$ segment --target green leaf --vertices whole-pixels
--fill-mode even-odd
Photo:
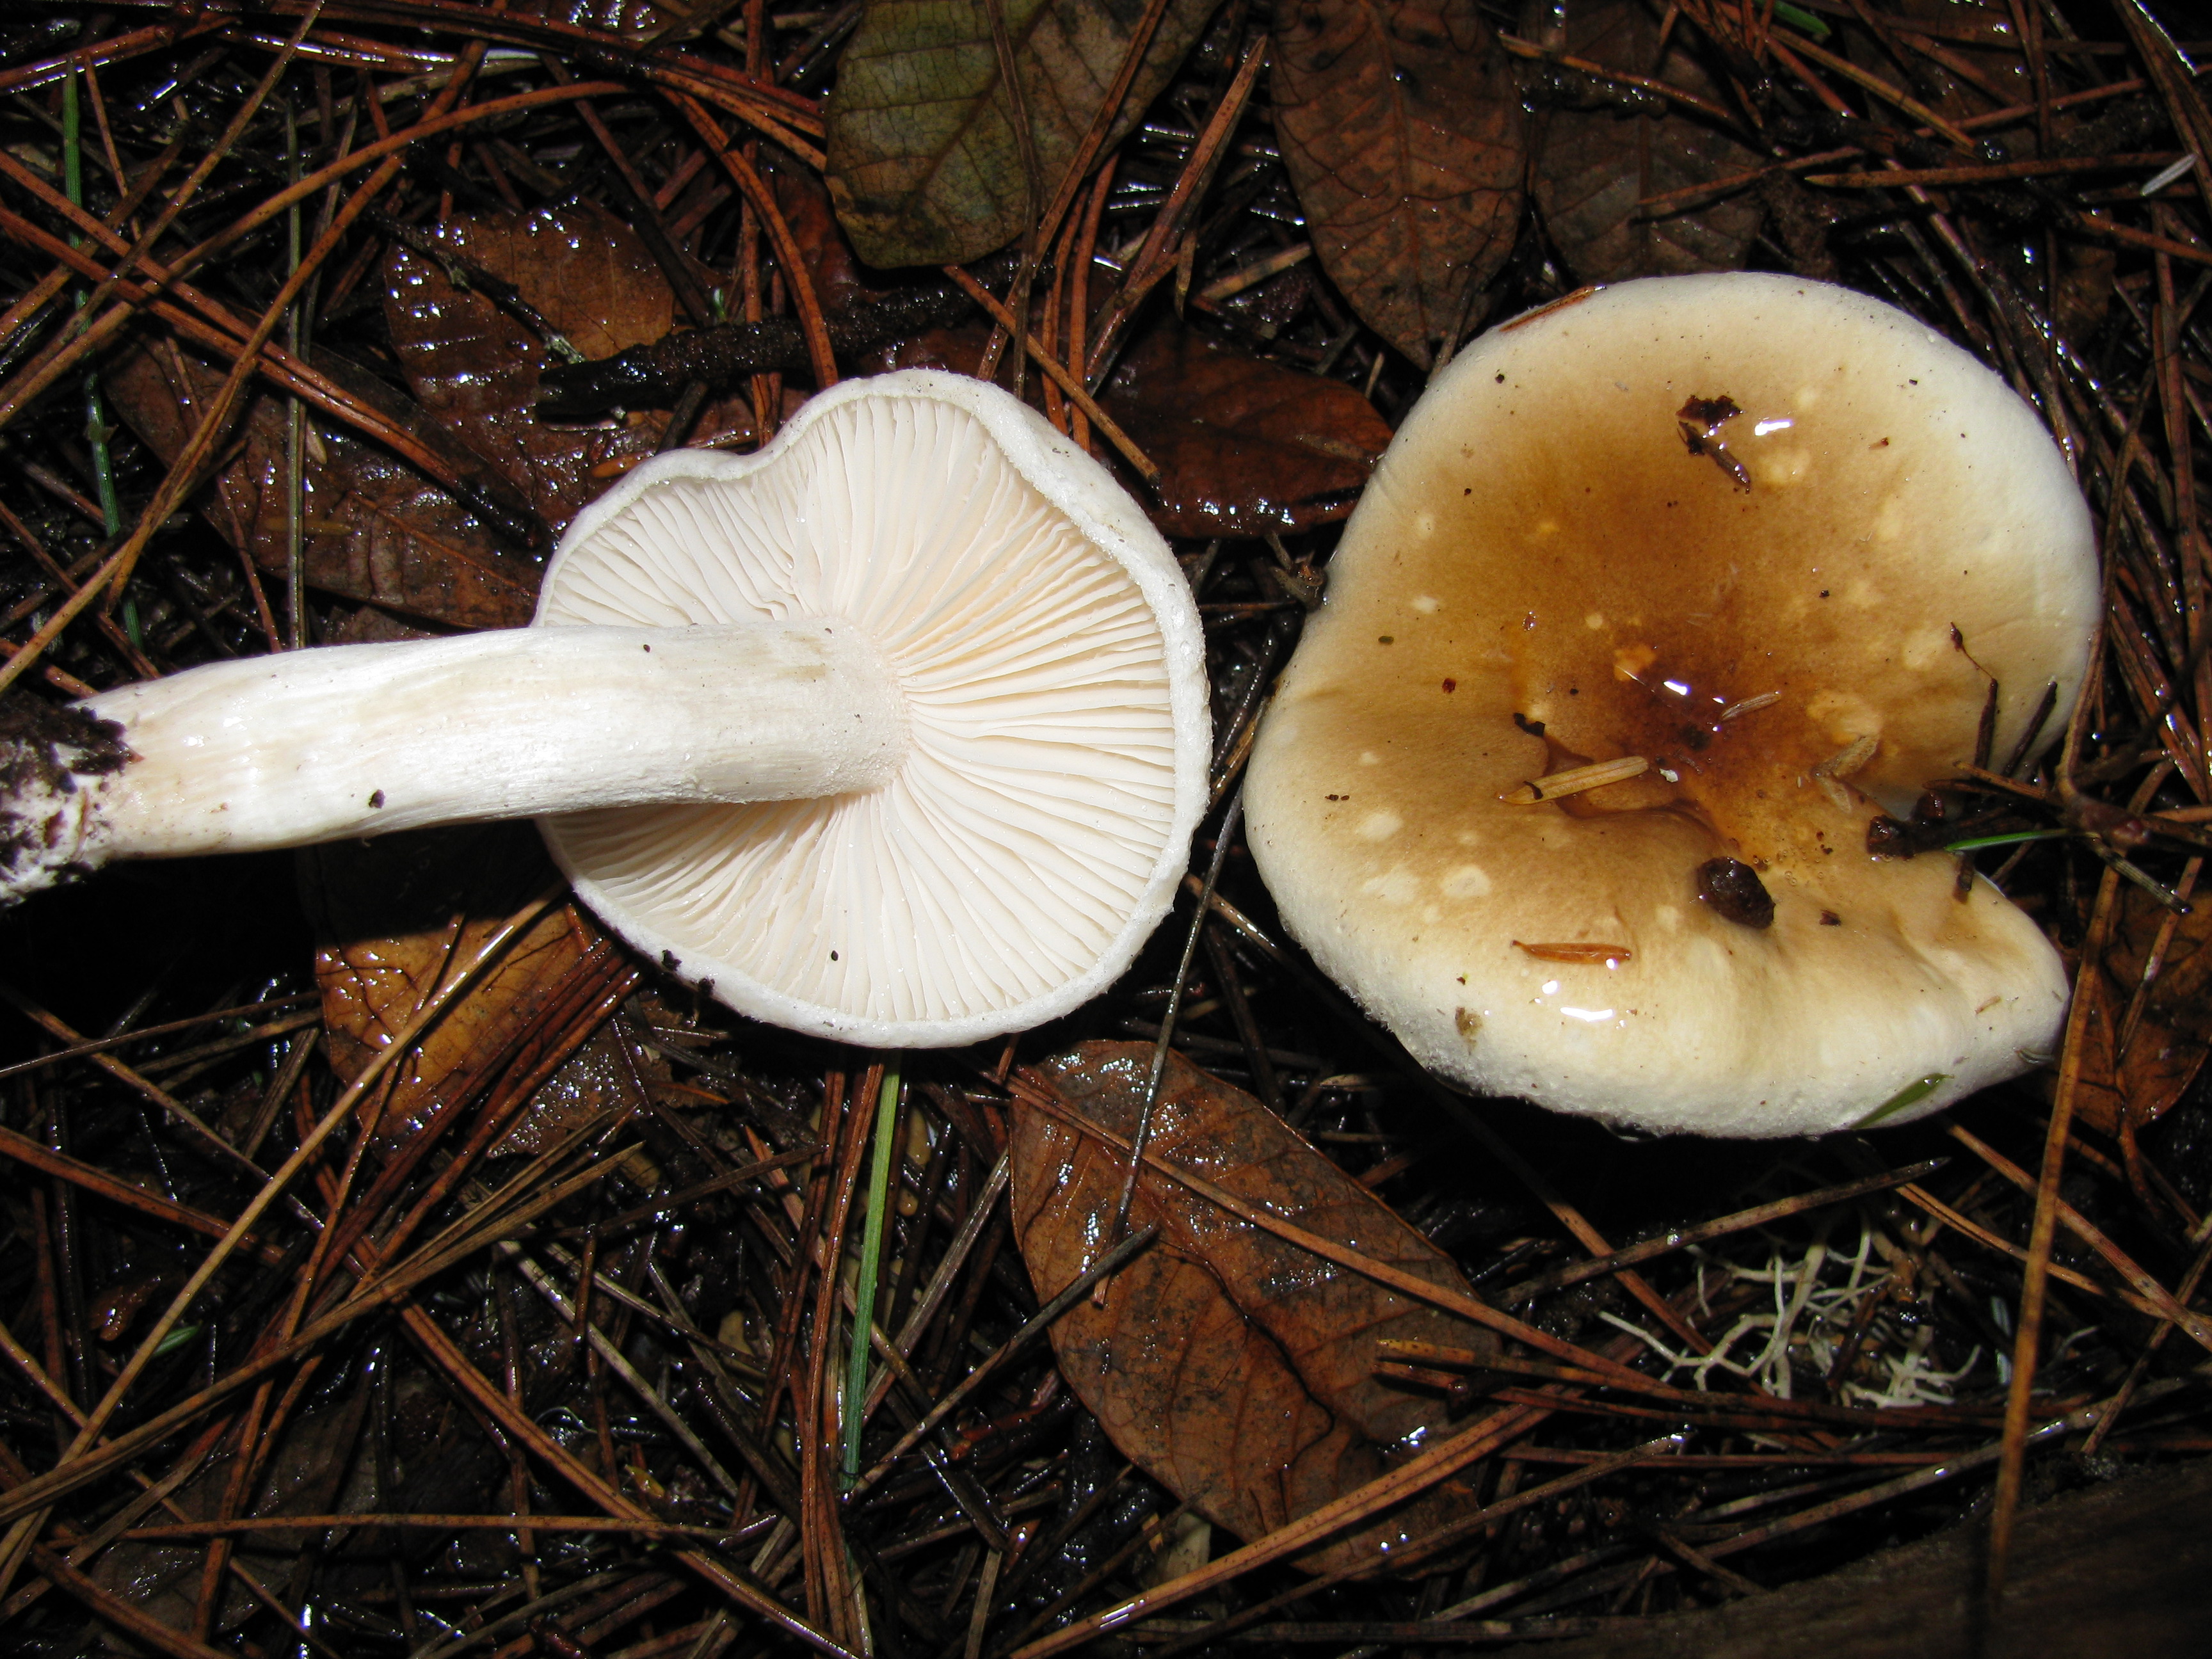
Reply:
[[[1013,242],[1047,203],[1030,204],[1014,121],[1014,106],[1000,84],[988,8],[979,0],[870,0],[842,60],[826,115],[829,184],[840,219],[860,258],[878,267],[967,262]],[[1145,7],[1144,0],[1003,0],[1002,13],[1028,110],[1044,194],[1049,198],[1073,161],[1115,76]],[[1106,142],[1116,143],[1164,87],[1212,14],[1215,0],[1170,0]]]

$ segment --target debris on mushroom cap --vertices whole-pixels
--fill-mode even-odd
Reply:
[[[908,759],[882,788],[823,799],[607,810],[544,819],[550,847],[586,900],[635,945],[740,1011],[793,1029],[881,1046],[950,1046],[1042,1023],[1080,1005],[1121,972],[1168,908],[1205,795],[1209,725],[1197,614],[1166,545],[1105,471],[1031,411],[982,381],[910,370],[840,386],[808,402],[773,446],[753,457],[679,450],[649,462],[577,518],[547,573],[538,623],[658,625],[814,617],[848,622],[871,638],[905,701]]]
[[[1405,422],[1346,531],[1329,585],[1253,751],[1246,795],[1253,853],[1292,933],[1428,1066],[1474,1087],[1650,1129],[1782,1135],[1847,1127],[1904,1096],[1898,1122],[2025,1068],[2019,1052],[2051,1047],[2067,992],[2057,956],[2035,925],[1984,881],[1956,898],[1952,860],[1870,858],[1868,823],[1972,758],[1991,676],[1999,683],[1995,751],[2002,764],[2055,683],[2054,738],[2076,696],[2100,610],[2088,515],[2054,446],[2026,404],[1972,358],[1905,314],[1849,291],[1782,276],[1741,275],[1638,281],[1575,297],[1499,327],[1458,357]],[[1612,762],[1626,779],[1547,799],[1541,779]],[[1615,946],[1588,964],[1514,945],[1528,939]]]

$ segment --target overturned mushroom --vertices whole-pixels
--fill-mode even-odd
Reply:
[[[2056,954],[2034,924],[1984,881],[1955,896],[1952,860],[1873,858],[1869,824],[1973,756],[1994,678],[1996,754],[2011,752],[2056,685],[2055,735],[2076,694],[2099,611],[2091,528],[2067,470],[2033,414],[1996,377],[1913,319],[1849,291],[1776,276],[1654,279],[1579,295],[1494,330],[1454,362],[1403,426],[1344,535],[1330,585],[1253,752],[1246,798],[1255,856],[1293,933],[1429,1066],[1474,1086],[1649,1129],[1781,1135],[1917,1115],[2011,1073],[2055,1038],[2067,988]]]
[[[1205,794],[1207,721],[1195,609],[1164,544],[1101,468],[1013,398],[965,376],[915,371],[845,384],[812,400],[758,456],[677,451],[645,465],[577,518],[548,570],[533,628],[447,640],[329,648],[215,665],[94,696],[0,753],[0,896],[15,896],[111,860],[281,847],[457,820],[535,815],[580,895],[635,946],[739,1011],[794,1029],[878,1045],[949,1046],[1034,1024],[1077,1006],[1121,972],[1165,909]]]

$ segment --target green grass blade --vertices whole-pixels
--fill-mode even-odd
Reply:
[[[2074,832],[2064,830],[2045,830],[2031,831],[2014,832],[1969,838],[1945,844],[1943,850],[1948,853],[1959,854],[1989,848],[2063,838]]]
[[[1949,1079],[1951,1074],[1932,1073],[1904,1087],[1851,1126],[1853,1129],[1863,1129],[1875,1126],[1897,1113],[1923,1100]]]
[[[845,1389],[842,1427],[842,1468],[844,1485],[849,1486],[858,1477],[863,1413],[868,1377],[869,1331],[873,1322],[888,1206],[890,1174],[896,1152],[892,1143],[902,1075],[894,1063],[886,1066],[873,1127],[874,1142]]]

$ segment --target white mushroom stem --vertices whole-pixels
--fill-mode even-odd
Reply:
[[[78,707],[119,726],[132,758],[117,772],[21,785],[0,802],[0,818],[35,829],[46,853],[0,873],[0,898],[21,896],[72,867],[82,870],[109,860],[282,848],[444,823],[544,815],[623,805],[811,799],[872,789],[890,779],[907,753],[905,700],[878,650],[850,624],[822,618],[672,628],[549,626],[430,641],[331,647],[216,665],[101,694]]]

